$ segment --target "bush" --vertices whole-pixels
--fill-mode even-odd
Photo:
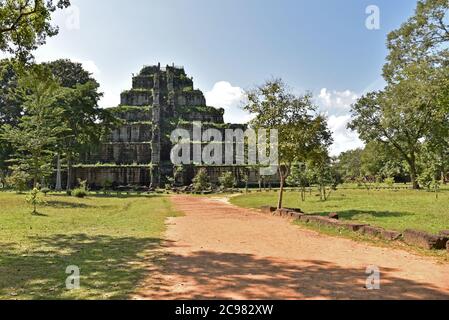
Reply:
[[[193,180],[193,187],[195,192],[199,192],[206,191],[210,186],[209,179],[206,169],[203,168],[199,170],[197,174]]]
[[[49,188],[43,187],[45,188],[41,188],[40,192],[41,190],[41,194],[42,192],[46,197],[47,195],[51,190]]]
[[[232,172],[225,172],[227,173],[223,173],[221,177],[219,179],[220,185],[225,189],[231,189],[235,187],[237,183],[236,184],[236,180]]]
[[[83,198],[87,196],[88,194],[87,185],[87,181],[83,181],[79,180],[79,183],[80,187],[72,191],[72,195],[78,198]]]
[[[75,197],[79,198],[83,198],[87,196],[88,194],[88,193],[85,189],[81,188],[77,188],[77,189],[72,190],[71,194]]]
[[[38,188],[39,187],[36,187],[32,189],[26,198],[26,200],[33,208],[33,210],[32,214],[34,215],[38,215],[37,206],[41,204],[45,204],[45,201],[42,200],[40,196],[40,192]]]
[[[24,171],[23,171],[19,169],[15,169],[12,173],[11,175],[6,178],[6,184],[13,189],[18,192],[22,192],[28,189],[28,183],[30,180],[30,175]]]

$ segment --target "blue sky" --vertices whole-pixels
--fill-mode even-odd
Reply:
[[[349,119],[349,105],[363,92],[381,87],[381,69],[387,53],[385,47],[386,35],[412,15],[416,4],[415,0],[279,0],[275,1],[251,0],[133,0],[129,1],[109,0],[72,0],[73,8],[56,15],[55,22],[60,25],[60,34],[51,40],[35,54],[39,62],[64,57],[82,62],[93,73],[100,83],[105,96],[101,104],[106,107],[118,104],[120,92],[131,87],[131,74],[139,71],[142,66],[155,63],[183,65],[194,79],[196,86],[205,92],[209,104],[227,108],[227,121],[243,121],[249,117],[237,109],[243,90],[261,83],[272,76],[281,77],[298,93],[308,89],[315,94],[317,103],[329,116],[329,123],[334,133],[336,144],[331,151],[335,154],[361,145],[355,133],[348,132],[345,127]],[[364,26],[368,16],[365,11],[370,4],[380,8],[380,30],[369,30]]]

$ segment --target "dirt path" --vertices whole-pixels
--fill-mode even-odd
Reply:
[[[235,207],[219,200],[186,196],[174,196],[172,200],[176,209],[185,213],[184,217],[170,219],[166,238],[164,267],[152,270],[137,298],[142,299],[430,299],[449,299],[449,264],[444,264],[400,250],[376,247],[344,239],[322,235],[312,231],[302,229],[281,218],[265,216],[254,211]],[[379,266],[381,273],[381,289],[372,291],[365,289],[366,268],[371,265]]]

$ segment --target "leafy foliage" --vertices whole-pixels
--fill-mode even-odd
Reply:
[[[284,82],[280,79],[274,79],[268,81],[264,84],[246,93],[248,103],[244,109],[257,117],[249,123],[256,129],[277,129],[279,142],[278,148],[279,162],[279,175],[281,179],[281,189],[279,195],[279,201],[278,208],[282,207],[283,188],[286,180],[289,176],[292,164],[296,162],[304,162],[316,153],[320,153],[328,147],[332,141],[331,134],[327,128],[326,119],[320,115],[316,115],[316,108],[312,101],[312,97],[309,93],[299,96],[292,94]]]
[[[50,23],[52,13],[59,9],[67,8],[70,4],[69,0],[5,0],[0,2],[0,51],[5,51],[16,55],[23,60],[28,60],[31,56],[30,52],[46,42],[46,38],[54,36],[58,33],[58,28],[54,26]]]
[[[225,189],[231,189],[235,187],[236,185],[236,180],[234,174],[231,172],[226,172],[222,174],[222,175],[219,179],[220,185]]]
[[[210,184],[209,179],[206,168],[201,168],[196,175],[193,180],[193,187],[195,192],[201,192],[205,191],[210,188]]]

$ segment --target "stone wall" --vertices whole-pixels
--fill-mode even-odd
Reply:
[[[129,185],[134,186],[149,186],[151,182],[150,168],[146,167],[141,167],[137,166],[133,167],[102,167],[96,166],[94,167],[77,167],[73,169],[73,174],[74,178],[73,183],[76,184],[78,178],[84,181],[85,180],[91,188],[101,188],[107,182],[111,183],[115,186],[121,185],[125,186]]]

